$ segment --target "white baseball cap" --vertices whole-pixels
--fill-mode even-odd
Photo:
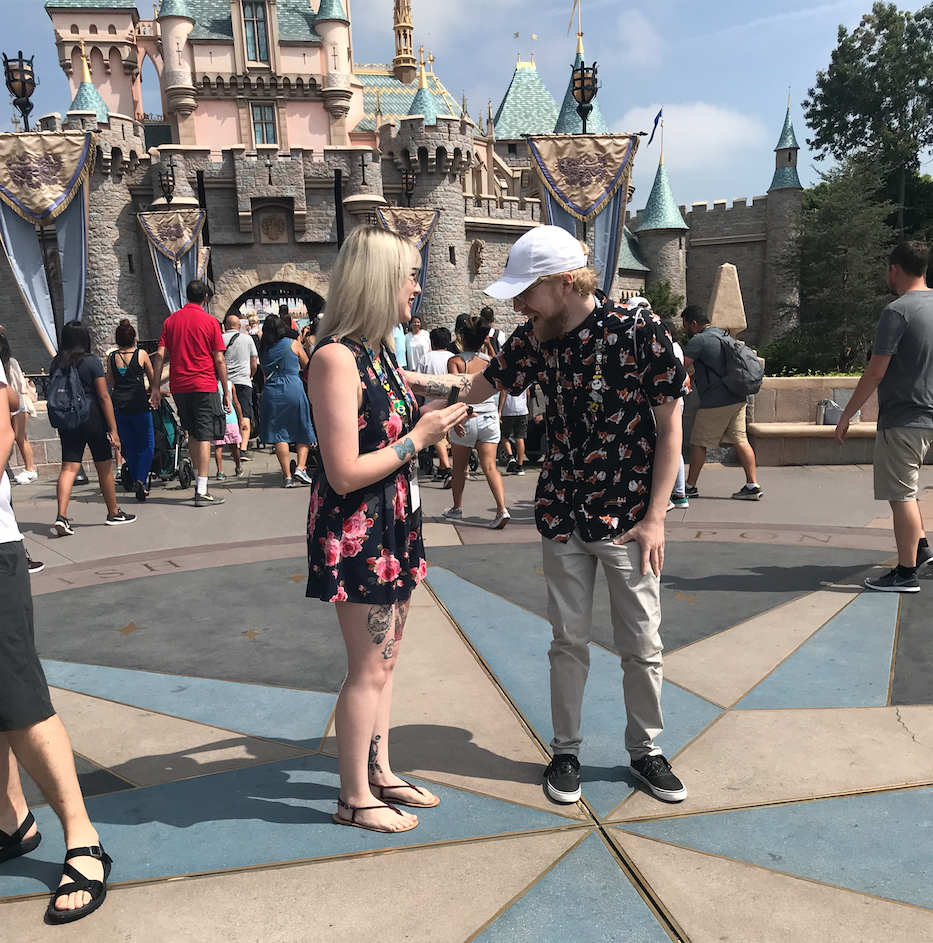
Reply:
[[[627,299],[623,304],[624,307],[631,309],[642,307],[648,308],[651,311],[651,304],[644,296],[634,296]]]
[[[502,277],[483,291],[490,296],[502,300],[513,298],[528,288],[541,277],[576,270],[586,266],[586,256],[580,242],[564,229],[556,226],[539,226],[522,235],[514,244],[510,250]]]

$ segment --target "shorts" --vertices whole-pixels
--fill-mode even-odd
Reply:
[[[77,429],[58,429],[61,446],[63,463],[82,463],[85,449],[90,448],[93,461],[97,463],[113,460],[113,448],[108,437],[108,433],[100,407],[96,400],[91,400],[89,418]]]
[[[914,500],[918,497],[920,468],[933,444],[933,428],[900,427],[877,430],[873,461],[874,495],[876,500],[899,502]]]
[[[27,559],[22,541],[13,541],[0,544],[0,611],[4,612],[0,624],[0,732],[19,730],[47,719],[55,714],[50,698],[48,686],[35,646],[32,599]]]
[[[501,435],[503,439],[515,438],[517,440],[523,440],[527,438],[528,424],[528,414],[523,415],[505,416],[501,416]]]
[[[243,385],[233,384],[241,410],[244,419],[251,420],[254,418],[253,411],[253,387],[250,385]]]
[[[501,437],[498,416],[497,412],[485,412],[483,413],[475,413],[464,423],[465,435],[461,438],[452,429],[448,434],[449,440],[452,445],[459,445],[473,448],[478,442],[491,443],[498,443]]]
[[[723,441],[735,444],[747,442],[746,425],[747,402],[727,406],[698,409],[695,417],[690,440],[691,446],[707,448],[718,448]]]
[[[225,416],[219,392],[188,392],[172,394],[174,399],[180,423],[190,437],[195,440],[213,442],[224,438],[226,423]]]

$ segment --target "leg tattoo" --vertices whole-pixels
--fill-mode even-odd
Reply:
[[[373,643],[378,645],[382,643],[393,627],[393,613],[394,607],[390,605],[379,605],[371,608],[367,616],[367,627],[372,636]]]
[[[396,607],[394,631],[393,637],[389,639],[383,652],[383,657],[386,661],[392,657],[396,644],[401,641],[408,614],[408,603],[397,603]]]
[[[368,765],[370,777],[377,772],[381,773],[382,771],[381,766],[377,763],[378,746],[381,736],[377,735],[372,739],[370,747]]]

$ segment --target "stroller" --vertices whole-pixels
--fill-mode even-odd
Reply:
[[[180,425],[167,398],[163,397],[158,408],[153,414],[154,438],[155,450],[146,485],[154,478],[166,482],[177,477],[182,490],[190,487],[194,479],[193,465],[189,457],[181,455],[187,443],[187,437]],[[128,466],[125,462],[121,467],[120,478],[124,491],[129,492],[134,490],[135,484],[129,470]]]

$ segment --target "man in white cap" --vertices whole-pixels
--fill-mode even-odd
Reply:
[[[629,311],[610,302],[596,290],[596,279],[580,243],[560,227],[542,226],[525,233],[511,248],[503,276],[485,290],[492,298],[512,299],[515,311],[526,317],[483,373],[470,377],[407,377],[418,392],[443,397],[451,386],[461,386],[463,402],[478,403],[498,390],[517,395],[536,380],[545,396],[549,451],[540,476],[536,499],[536,522],[543,539],[544,574],[548,590],[548,612],[555,636],[550,649],[553,759],[545,771],[546,790],[552,801],[572,803],[580,798],[579,754],[582,701],[589,664],[593,595],[597,565],[602,562],[609,588],[615,644],[621,658],[627,719],[625,738],[632,775],[662,801],[681,802],[688,793],[655,743],[663,728],[660,700],[662,677],[659,576],[664,556],[664,518],[677,470],[682,438],[679,402],[685,391],[686,374],[659,319],[648,310]]]

